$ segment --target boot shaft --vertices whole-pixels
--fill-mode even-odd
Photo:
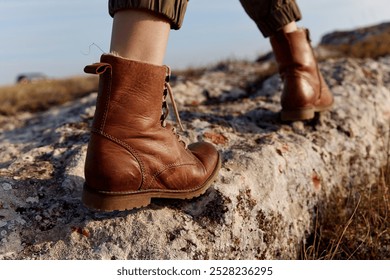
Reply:
[[[282,31],[279,32],[270,38],[270,40],[275,56],[277,62],[279,67],[279,71],[283,79],[285,75],[291,74],[291,72],[302,71],[307,72],[312,75],[317,75],[317,65],[313,50],[310,43],[310,37],[308,29],[298,29],[296,32],[286,33]]]
[[[167,74],[167,67],[163,66],[158,66],[124,59],[110,55],[102,55],[101,62],[85,67],[86,72],[100,75],[98,96],[95,115],[92,128],[93,131],[111,134],[113,128],[117,133],[121,126],[128,131],[146,131],[153,127],[158,128],[161,124],[160,120],[162,111],[161,107],[164,88],[164,84]]]

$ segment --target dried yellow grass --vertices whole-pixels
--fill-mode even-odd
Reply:
[[[353,188],[347,197],[341,197],[339,193],[334,193],[327,202],[318,207],[315,216],[314,227],[314,231],[302,246],[300,259],[319,259],[328,260],[332,259],[379,260],[390,259],[390,167],[389,163],[381,170],[377,183],[373,185],[363,184]],[[388,156],[390,151],[390,141],[388,138]]]
[[[20,112],[36,112],[46,110],[53,106],[62,104],[69,101],[77,99],[97,90],[98,86],[98,78],[93,76],[86,76],[84,77],[76,77],[64,79],[48,80],[37,81],[25,84],[19,84],[8,86],[0,87],[0,114],[5,115],[14,115]]]

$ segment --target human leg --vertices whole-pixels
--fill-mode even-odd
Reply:
[[[315,112],[320,112],[331,108],[333,101],[333,97],[326,84],[319,70],[310,42],[309,34],[308,30],[297,28],[296,21],[301,20],[301,14],[299,8],[294,0],[240,0],[247,14],[254,20],[264,37],[269,37],[274,54],[279,67],[279,72],[283,82],[283,90],[281,100],[281,104],[282,108],[281,115],[282,120],[289,121],[310,119],[314,117]]]
[[[130,209],[148,205],[153,197],[187,199],[198,196],[205,192],[216,176],[220,167],[220,157],[213,145],[204,142],[186,145],[176,133],[174,128],[165,122],[169,112],[166,100],[168,94],[174,102],[169,84],[169,68],[161,65],[165,50],[169,28],[180,27],[179,21],[174,21],[163,13],[136,7],[125,6],[115,10],[115,2],[124,4],[125,1],[110,1],[110,12],[113,11],[114,19],[111,49],[121,56],[102,55],[101,62],[86,66],[85,72],[100,75],[99,91],[85,165],[85,183],[82,199],[85,205],[91,208],[108,211]],[[176,5],[181,1],[171,1]],[[125,17],[132,16],[131,20]],[[176,10],[172,6],[170,10]],[[131,5],[132,1],[127,1]]]
[[[160,65],[162,64],[168,40],[170,29],[179,29],[182,25],[188,1],[186,0],[110,0],[108,4],[109,10],[109,14],[114,18],[112,31],[110,52],[115,53],[124,58]]]
[[[110,52],[118,55],[124,58],[158,65],[162,65],[164,58],[170,30],[170,24],[167,18],[160,17],[156,17],[156,15],[148,11],[133,9],[125,9],[117,12],[114,17],[112,31]]]

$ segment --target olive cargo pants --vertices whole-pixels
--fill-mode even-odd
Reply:
[[[287,24],[293,21],[297,21],[301,18],[301,14],[295,0],[240,0],[240,1],[246,12],[254,21],[257,25],[264,37],[268,37]],[[112,17],[118,10],[125,9],[141,9],[154,12],[166,18],[170,21],[172,29],[178,29],[181,27],[184,17],[187,5],[189,0],[109,0],[109,12]]]

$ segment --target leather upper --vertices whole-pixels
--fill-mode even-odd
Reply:
[[[154,190],[182,191],[201,187],[214,171],[220,158],[214,146],[208,143],[197,143],[186,148],[183,142],[179,141],[171,125],[162,126],[161,118],[163,93],[167,70],[166,66],[158,66],[124,59],[110,55],[102,55],[100,63],[85,67],[85,72],[100,74],[100,82],[95,115],[92,127],[90,142],[88,148],[85,169],[85,177],[87,186],[102,192],[115,193]]]
[[[297,32],[287,33],[281,31],[274,35],[270,39],[279,68],[279,72],[283,82],[283,90],[281,99],[281,103],[283,110],[292,110],[316,107],[314,108],[329,107],[333,102],[333,97],[326,84],[318,67],[310,41],[308,30],[299,28]]]

